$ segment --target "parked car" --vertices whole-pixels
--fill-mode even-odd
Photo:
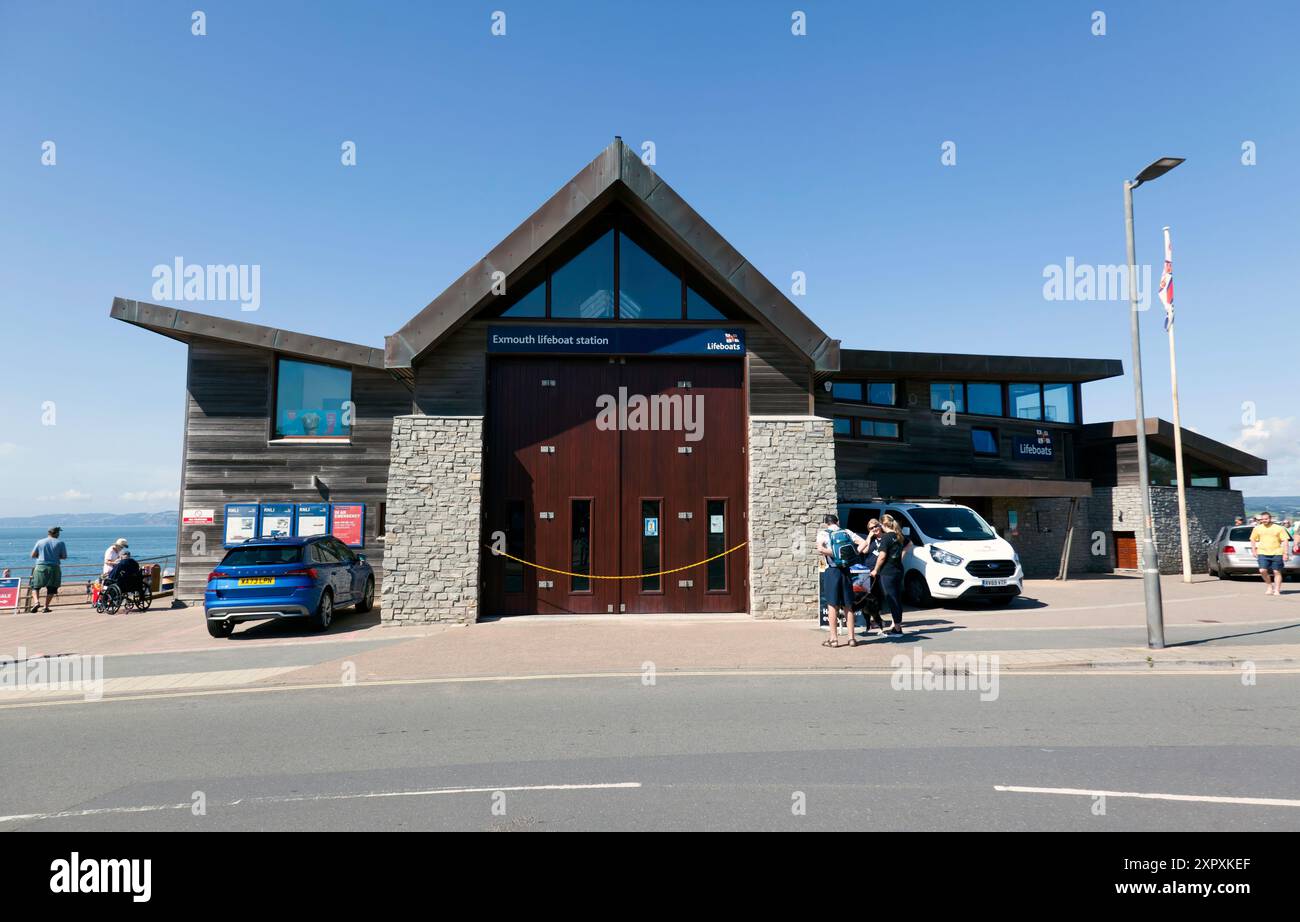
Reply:
[[[353,604],[358,612],[368,612],[373,606],[375,583],[373,571],[363,555],[359,555],[332,536],[252,539],[230,549],[208,578],[204,601],[207,628],[212,637],[229,637],[238,622],[287,618],[305,618],[318,630],[326,630],[332,622],[336,609]]]
[[[1254,525],[1223,526],[1214,538],[1207,540],[1207,572],[1225,580],[1237,574],[1258,574],[1258,564],[1256,556],[1252,552],[1250,538]],[[1300,555],[1293,554],[1285,561],[1283,575],[1285,580],[1300,576]]]
[[[939,502],[882,502],[852,503],[839,506],[840,521],[853,531],[864,535],[869,520],[888,512],[898,521],[909,542],[904,558],[904,601],[912,607],[927,607],[942,600],[984,600],[994,604],[1006,605],[1023,591],[1023,572],[1018,554],[978,513],[964,505]]]

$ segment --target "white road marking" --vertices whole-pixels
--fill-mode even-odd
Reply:
[[[1264,806],[1300,807],[1300,800],[1292,799],[1239,797],[1225,796],[1127,792],[1100,790],[1065,788],[1051,788],[995,785],[994,790],[1004,792],[1050,794],[1077,796],[1128,798],[1190,802],[1217,803]]]
[[[293,796],[272,796],[240,798],[225,804],[232,807],[243,804],[270,804],[362,799],[433,796],[455,794],[509,792],[612,790],[621,789],[638,789],[643,786],[638,781],[610,783],[531,785],[443,788],[405,791],[347,793]],[[145,813],[189,809],[194,805],[191,801],[187,803],[96,808],[48,813],[35,813],[0,816],[0,823],[68,818],[81,818],[100,815]]]

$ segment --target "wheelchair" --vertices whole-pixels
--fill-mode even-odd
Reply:
[[[125,570],[120,563],[102,580],[99,594],[94,607],[97,612],[113,615],[123,608],[127,611],[146,612],[152,604],[152,591],[148,581],[138,566],[130,570]]]

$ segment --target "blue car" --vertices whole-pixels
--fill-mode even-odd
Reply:
[[[373,571],[366,559],[332,536],[255,538],[229,550],[220,564],[209,574],[204,601],[207,628],[212,637],[229,637],[238,622],[287,618],[305,618],[320,632],[329,628],[336,608],[351,604],[360,612],[368,612],[373,606],[375,583]]]

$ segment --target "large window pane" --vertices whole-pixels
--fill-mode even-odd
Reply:
[[[966,385],[966,392],[968,403],[968,412],[974,414],[996,416],[1003,416],[1002,393],[1002,386],[998,383],[980,382],[973,382]]]
[[[860,382],[846,381],[834,381],[832,385],[832,397],[836,400],[859,402],[863,401],[863,386]]]
[[[833,420],[834,430],[834,435],[842,437],[851,437],[853,433],[852,429],[853,421],[851,417],[839,416],[835,416]]]
[[[726,315],[688,285],[687,292],[687,318],[693,320],[726,320]]]
[[[951,402],[957,412],[965,412],[962,382],[932,382],[931,387],[931,410],[947,410],[946,403]]]
[[[868,386],[868,392],[867,401],[872,404],[893,406],[896,402],[894,382],[871,382]]]
[[[680,277],[668,269],[625,234],[620,234],[619,247],[619,316],[626,319],[680,319],[682,315],[682,283]]]
[[[571,583],[570,588],[572,592],[585,592],[591,590],[591,581],[589,577],[591,564],[591,500],[576,500],[571,500],[571,547],[570,570],[574,575],[570,577]]]
[[[502,313],[502,317],[517,317],[540,318],[545,316],[545,281],[530,291],[509,308]]]
[[[1044,418],[1049,421],[1068,423],[1076,423],[1075,414],[1073,388],[1071,383],[1044,384],[1043,390],[1044,396]]]
[[[613,282],[614,260],[613,256],[614,234],[611,230],[552,274],[551,284],[552,318],[611,319],[614,315]]]
[[[347,438],[350,434],[351,371],[347,369],[280,358],[278,366],[275,425],[275,438]]]
[[[1011,415],[1017,418],[1038,420],[1042,418],[1039,384],[1012,383],[1008,385],[1008,395],[1012,411]]]

